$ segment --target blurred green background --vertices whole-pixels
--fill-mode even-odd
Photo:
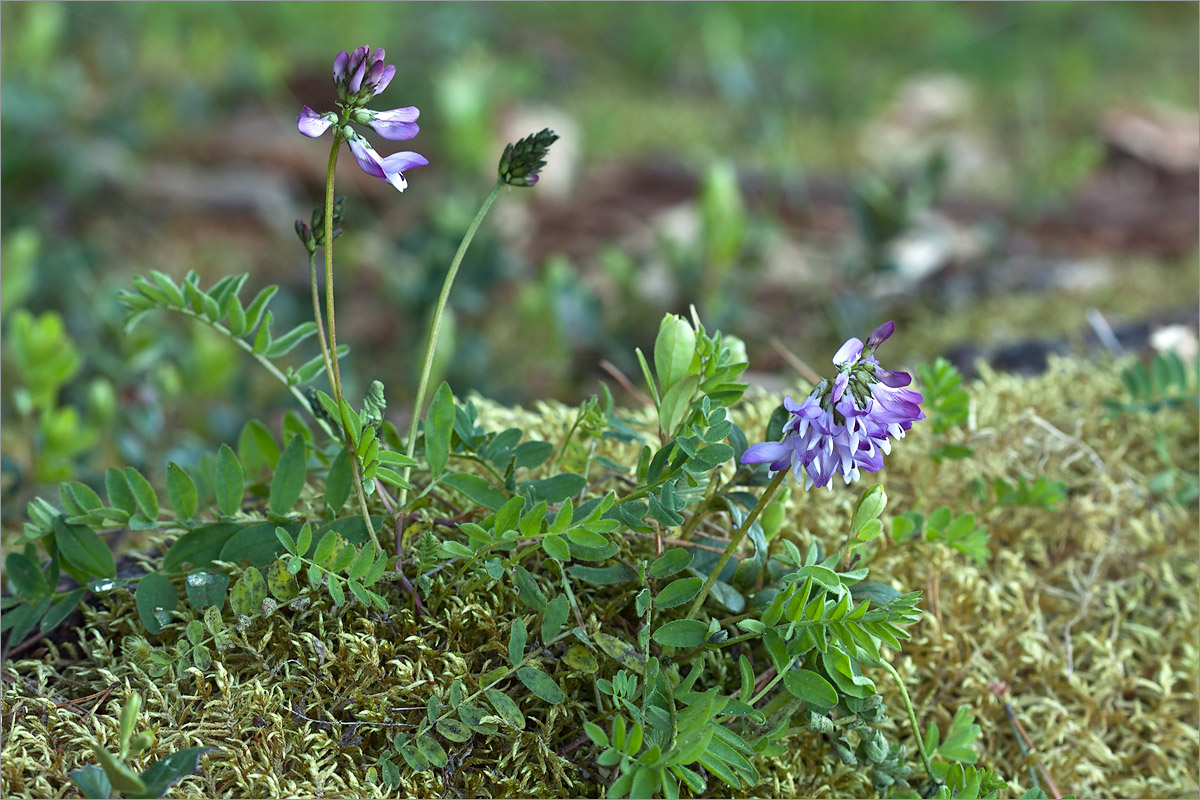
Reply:
[[[6,519],[37,485],[75,473],[86,481],[118,461],[158,474],[166,456],[186,464],[215,441],[232,441],[249,415],[278,419],[290,396],[235,349],[182,317],[151,316],[125,337],[115,294],[135,274],[156,268],[178,278],[194,268],[206,286],[227,273],[249,271],[246,295],[279,282],[276,317],[289,327],[308,317],[307,267],[291,225],[320,202],[328,143],[296,134],[299,106],[332,109],[330,66],[336,52],[365,43],[386,48],[398,76],[375,106],[420,106],[421,134],[406,144],[373,140],[382,153],[411,148],[429,157],[402,194],[358,171],[347,152],[340,158],[338,192],[347,196],[346,235],[338,241],[339,339],[353,347],[343,372],[355,397],[372,378],[384,379],[397,422],[409,413],[429,311],[454,248],[489,187],[504,143],[549,125],[563,135],[537,188],[505,191],[472,247],[451,300],[455,316],[438,369],[460,394],[473,389],[511,404],[552,397],[574,402],[594,391],[602,359],[635,376],[634,346],[648,347],[663,313],[696,306],[705,323],[745,338],[753,370],[782,374],[785,385],[808,365],[819,371],[841,340],[893,317],[901,324],[890,354],[898,363],[952,353],[962,361],[1007,346],[1065,352],[1088,347],[1088,307],[1120,327],[1172,320],[1197,297],[1196,220],[1197,7],[1196,3],[804,4],[0,3],[4,507]],[[310,339],[296,364],[317,352]]]

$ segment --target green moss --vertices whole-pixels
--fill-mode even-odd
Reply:
[[[1011,779],[1014,792],[1030,786],[1026,764],[995,688],[1004,683],[1008,702],[1061,790],[1080,796],[1185,796],[1197,792],[1198,747],[1197,508],[1181,508],[1147,489],[1149,477],[1162,468],[1153,440],[1161,432],[1178,464],[1197,463],[1197,410],[1106,418],[1099,400],[1121,395],[1114,366],[1054,359],[1045,375],[1027,379],[989,373],[972,385],[972,416],[960,439],[975,450],[974,458],[933,467],[923,455],[933,443],[920,424],[895,449],[879,479],[887,489],[890,513],[945,505],[964,509],[976,482],[1042,475],[1068,484],[1067,499],[1054,511],[997,507],[980,515],[991,531],[993,557],[986,567],[931,542],[883,545],[871,560],[872,578],[925,591],[927,614],[895,664],[909,684],[921,723],[947,724],[958,706],[972,708],[983,731],[980,763]],[[590,745],[578,746],[582,721],[594,712],[593,676],[572,671],[550,647],[541,659],[569,696],[560,707],[518,694],[527,727],[451,746],[448,769],[416,774],[404,769],[399,790],[388,790],[368,771],[392,734],[419,720],[431,694],[445,695],[456,676],[474,691],[479,673],[502,664],[511,619],[528,611],[500,587],[459,598],[451,592],[431,616],[415,617],[402,590],[386,580],[380,585],[395,609],[388,618],[315,602],[301,610],[286,609],[250,625],[205,675],[193,670],[182,684],[148,676],[147,643],[133,623],[132,598],[118,593],[87,610],[78,641],[4,665],[2,793],[13,798],[75,796],[66,772],[90,762],[89,742],[113,746],[118,726],[109,704],[83,713],[58,704],[117,683],[116,700],[138,689],[159,742],[135,767],[184,746],[216,746],[198,775],[185,778],[172,792],[179,797],[378,796],[600,796],[606,781]],[[741,796],[873,796],[865,779],[834,761],[819,736],[792,738],[789,755],[759,766],[764,780]],[[781,537],[836,547],[856,492],[792,491]],[[532,435],[560,441],[575,411],[555,403],[513,410],[478,400],[483,425],[495,429],[518,423]],[[753,440],[779,399],[758,395],[745,400],[738,420]],[[172,647],[183,625],[173,625],[152,646]],[[624,447],[607,441],[602,445],[616,459],[630,456]],[[884,680],[894,721],[904,716]],[[597,589],[592,615],[603,614],[604,600]],[[890,734],[907,742],[902,725]]]

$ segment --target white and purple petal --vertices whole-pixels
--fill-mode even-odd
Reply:
[[[752,445],[742,454],[741,462],[745,464],[770,463],[770,470],[777,471],[782,470],[791,464],[796,451],[789,438],[779,442],[763,442]]]
[[[344,83],[347,77],[347,70],[350,59],[350,54],[344,50],[339,52],[335,59],[333,66],[333,79],[336,84]]]
[[[374,113],[368,124],[380,135],[391,140],[407,140],[415,137],[419,131],[419,127],[415,121],[419,116],[419,110],[415,106]]]
[[[868,338],[867,345],[869,349],[874,350],[885,341],[893,334],[895,327],[894,321],[889,321],[882,324],[875,329]]]
[[[387,172],[394,173],[400,173],[416,167],[428,165],[428,160],[423,156],[417,153],[409,151],[402,151],[391,155],[382,160],[382,166]]]
[[[862,341],[855,337],[850,337],[839,349],[833,358],[833,364],[837,366],[841,366],[846,363],[856,361],[862,353],[863,347]]]
[[[356,136],[350,136],[348,141],[354,157],[362,170],[366,173],[382,180],[387,180],[386,173],[381,164],[382,160],[374,149],[363,138]]]
[[[308,106],[304,105],[297,119],[297,126],[300,133],[311,138],[317,138],[324,134],[337,118],[332,113],[324,114],[318,114]]]
[[[376,96],[383,92],[388,86],[394,77],[396,72],[396,67],[393,65],[386,65],[376,83],[374,91],[374,95]]]

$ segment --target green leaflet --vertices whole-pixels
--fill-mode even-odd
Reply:
[[[426,444],[426,457],[432,476],[436,478],[443,472],[450,453],[451,441],[455,417],[455,410],[453,397],[450,387],[446,382],[442,382],[435,393],[426,416],[425,436]]]
[[[307,446],[303,436],[294,436],[290,441],[280,457],[271,483],[269,497],[269,506],[272,513],[282,515],[291,510],[300,496],[305,484],[307,473],[306,463],[307,455]]]
[[[523,667],[517,670],[517,677],[529,690],[542,699],[551,704],[559,704],[565,700],[565,695],[555,681],[547,673],[532,667]]]

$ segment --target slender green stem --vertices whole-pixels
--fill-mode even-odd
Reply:
[[[491,464],[475,454],[469,453],[451,453],[450,458],[462,459],[474,462],[483,468],[488,472],[503,486],[504,482],[504,476],[495,469]]]
[[[582,418],[582,414],[577,414],[574,422],[565,437],[553,461],[557,470],[561,470],[561,465],[566,453],[567,448],[573,436],[579,425]]]
[[[748,701],[749,705],[754,706],[780,682],[801,656],[796,656],[790,661],[785,669],[777,672],[775,676],[763,688]]]
[[[336,329],[334,306],[333,260],[333,217],[335,169],[343,136],[340,125],[335,128],[333,144],[328,162],[324,211],[324,263],[326,283],[325,288],[325,301],[329,340],[329,345],[332,351],[330,378],[334,399],[340,407],[342,399],[342,387],[340,377],[340,370],[337,356]],[[314,270],[314,291],[316,291]]]
[[[689,609],[688,619],[694,618],[702,606],[721,572],[740,544],[746,533],[769,502],[781,484],[784,478],[789,474],[789,470],[785,469],[776,473],[770,484],[766,487],[757,504],[739,527],[735,534]]]
[[[309,258],[311,293],[314,316],[317,327],[317,333],[320,346],[327,373],[332,384],[334,373],[325,332],[320,303],[314,252],[310,254]]]
[[[688,539],[698,525],[709,514],[709,499],[706,499],[705,504],[694,513],[686,522],[680,533],[679,538],[684,540]]]
[[[324,212],[324,239],[325,295],[326,315],[328,326],[328,343],[322,342],[327,368],[332,367],[330,374],[331,386],[335,402],[340,410],[343,400],[343,394],[337,350],[335,312],[334,307],[333,256],[333,214],[335,173],[338,156],[343,137],[340,124],[335,130],[333,142],[328,163]],[[349,451],[355,492],[366,527],[373,545],[378,549],[382,549],[371,520],[355,445],[355,436],[343,417],[342,424],[345,443]],[[314,298],[316,293],[315,268],[312,272]],[[318,329],[321,324],[318,309],[317,318]]]
[[[499,179],[480,208],[463,238],[447,272],[431,323],[407,442],[406,454],[410,459],[415,451],[419,419],[422,413],[435,353],[438,336],[448,297],[459,267],[466,252],[480,225],[504,184]],[[398,500],[401,508],[407,504],[407,489],[401,488]],[[403,476],[407,483],[411,473],[411,466],[405,466]]]
[[[629,494],[617,499],[616,504],[619,504],[639,499],[652,493],[664,484],[678,476],[682,469],[680,466],[661,475],[658,480],[653,483],[639,488]]]
[[[922,759],[925,769],[930,780],[936,780],[930,759],[924,748],[923,740],[916,716],[904,682],[896,669],[887,661],[881,659],[881,663],[891,675],[901,694],[913,732],[916,747]]]

